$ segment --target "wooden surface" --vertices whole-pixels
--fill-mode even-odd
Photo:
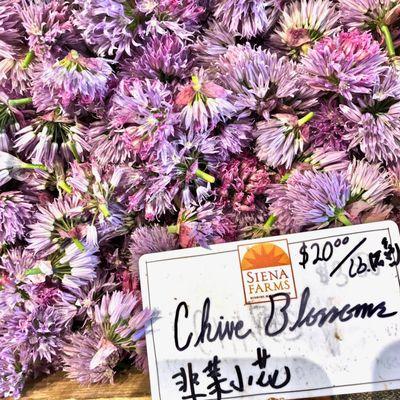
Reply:
[[[125,373],[119,373],[113,385],[108,384],[90,385],[91,386],[80,385],[73,381],[64,378],[62,373],[54,374],[27,385],[21,400],[95,400],[151,400],[148,376],[134,372],[127,372]],[[331,397],[323,397],[315,400],[331,400]]]
[[[26,389],[23,394],[22,400],[78,400],[84,399],[103,400],[150,400],[149,380],[147,375],[131,372],[118,374],[113,385],[107,384],[87,385],[80,385],[73,381],[67,379],[60,373],[54,374],[27,385]]]
[[[88,386],[80,385],[73,381],[64,378],[62,373],[54,374],[27,385],[26,389],[21,400],[94,400],[151,400],[148,376],[134,372],[128,372],[124,373],[119,373],[113,385],[106,384],[92,385]],[[315,400],[331,400],[331,397],[323,397]]]

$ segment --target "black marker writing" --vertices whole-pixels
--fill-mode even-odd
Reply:
[[[252,333],[251,329],[249,329],[245,332],[241,332],[244,328],[244,323],[242,320],[232,321],[224,320],[223,316],[219,317],[220,321],[214,327],[210,321],[210,314],[211,302],[209,298],[206,298],[203,305],[201,320],[201,329],[196,341],[194,342],[193,346],[196,347],[201,343],[218,341],[222,341],[225,339],[232,340],[233,338],[244,339]],[[184,310],[184,318],[187,319],[189,311],[188,306],[186,302],[180,302],[176,309],[174,323],[174,335],[175,347],[180,351],[186,350],[192,342],[193,336],[193,332],[191,332],[187,335],[186,340],[182,346],[179,340],[180,324],[182,323],[181,319],[182,309]]]
[[[347,304],[340,308],[333,306],[329,310],[325,307],[317,310],[315,307],[308,307],[310,295],[310,290],[307,286],[303,291],[297,319],[293,325],[288,328],[292,331],[305,325],[310,326],[317,325],[321,327],[328,323],[332,323],[336,321],[345,322],[355,318],[371,318],[375,316],[379,318],[390,318],[397,314],[397,311],[387,312],[386,303],[387,302],[383,301],[376,305],[372,303],[365,303],[353,305]],[[271,306],[271,313],[265,327],[265,334],[269,336],[275,336],[285,330],[289,324],[289,319],[287,311],[291,304],[291,300],[289,295],[285,293],[279,293],[270,296]],[[280,327],[276,331],[272,332],[270,326],[275,317],[275,303],[277,298],[284,299],[283,305],[278,312],[282,314],[283,320]],[[282,305],[280,301],[278,304]]]

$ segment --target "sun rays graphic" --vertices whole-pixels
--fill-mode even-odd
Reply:
[[[278,246],[272,243],[260,243],[251,247],[245,254],[241,262],[241,269],[244,270],[259,269],[257,268],[280,266],[286,265],[290,264],[290,259],[284,250]]]

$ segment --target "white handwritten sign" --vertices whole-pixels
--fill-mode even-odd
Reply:
[[[147,342],[150,371],[152,398],[156,400],[241,399],[267,399],[271,397],[289,399],[310,398],[325,395],[384,390],[400,388],[400,288],[398,271],[400,259],[400,239],[397,225],[390,221],[217,245],[210,249],[198,248],[146,255],[141,260],[140,270],[144,305],[158,311],[158,316],[149,327]]]

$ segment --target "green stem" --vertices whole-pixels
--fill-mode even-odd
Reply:
[[[198,168],[195,172],[195,175],[200,178],[207,182],[212,183],[216,182],[215,181],[215,177],[199,169]]]
[[[27,69],[31,63],[35,55],[34,50],[33,52],[32,50],[28,52],[25,57],[21,64],[22,69]]]
[[[309,43],[305,43],[307,44],[303,44],[301,47],[301,50],[304,55],[308,55],[307,54],[310,48],[310,44]]]
[[[75,50],[71,50],[70,53],[72,57],[74,60],[78,60],[79,58],[79,53]]]
[[[200,91],[201,87],[201,86],[198,76],[193,75],[192,78],[192,84],[193,90],[197,92]]]
[[[32,97],[28,97],[26,98],[12,99],[8,100],[8,105],[12,107],[15,107],[24,105],[32,103]]]
[[[78,153],[76,148],[75,143],[70,140],[70,141],[67,142],[67,144],[71,151],[74,157],[79,163],[81,162],[80,157]]]
[[[340,221],[343,225],[347,226],[351,226],[352,224],[350,220],[345,216],[343,212],[340,212],[337,216],[338,221]]]
[[[305,115],[305,116],[298,120],[297,125],[300,126],[301,126],[310,121],[314,116],[314,112],[309,112],[309,113]]]
[[[73,242],[77,247],[80,251],[84,251],[85,249],[85,248],[81,241],[78,239],[74,237],[72,239]]]
[[[22,169],[37,169],[45,171],[47,171],[47,167],[44,165],[40,164],[36,164],[22,163],[21,166]]]
[[[286,173],[281,177],[280,182],[281,183],[286,183],[288,179],[289,179],[291,175],[291,171],[290,171]]]
[[[380,29],[382,32],[383,33],[386,45],[388,56],[391,57],[395,56],[395,50],[392,37],[389,29],[387,25],[382,24],[381,26],[380,24]]]
[[[25,271],[25,275],[27,276],[34,275],[42,274],[42,272],[39,267],[34,267],[36,268],[29,269]]]
[[[267,220],[264,224],[264,228],[271,228],[274,224],[276,222],[277,218],[275,215],[271,214]]]
[[[71,186],[68,185],[64,180],[60,180],[59,182],[58,180],[58,186],[67,193],[70,194],[72,193],[72,189]]]
[[[99,204],[99,206],[98,207],[100,211],[104,216],[106,218],[110,217],[111,214],[109,210],[108,209],[106,204]]]
[[[179,233],[179,229],[178,225],[171,225],[167,227],[167,229],[168,233],[173,234],[177,234]]]

